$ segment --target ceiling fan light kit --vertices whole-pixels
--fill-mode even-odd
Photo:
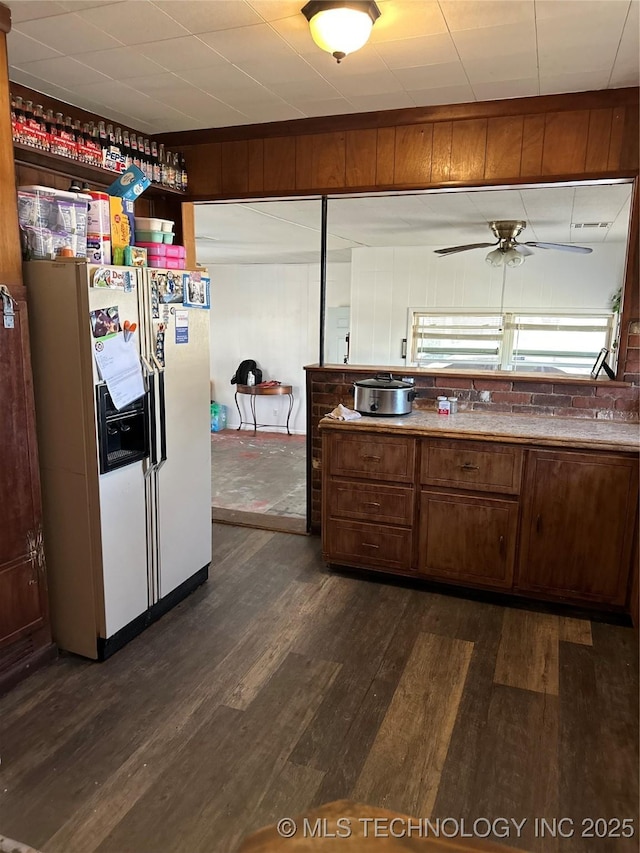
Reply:
[[[314,41],[321,49],[331,53],[338,63],[347,55],[363,47],[370,35],[373,25],[381,13],[375,2],[358,2],[358,0],[311,0],[300,10],[309,23],[311,35]]]
[[[589,247],[537,241],[528,241],[520,244],[516,239],[526,226],[526,222],[522,220],[497,220],[489,223],[492,232],[497,239],[497,243],[475,243],[435,250],[435,253],[444,256],[473,249],[489,247],[493,249],[487,255],[485,260],[489,264],[496,267],[504,265],[512,267],[519,266],[524,263],[525,257],[534,254],[528,247],[534,247],[544,249],[553,249],[584,254],[594,251]]]

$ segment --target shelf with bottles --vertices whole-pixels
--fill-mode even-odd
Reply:
[[[189,184],[184,158],[181,152],[170,152],[161,144],[130,131],[102,121],[82,124],[50,109],[44,111],[40,105],[11,96],[11,116],[14,147],[19,154],[16,159],[46,168],[48,163],[58,164],[52,167],[84,179],[110,183],[109,176],[115,176],[133,164],[139,167],[151,182],[151,189],[174,194],[185,195]]]

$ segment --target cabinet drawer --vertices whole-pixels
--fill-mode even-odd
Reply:
[[[433,440],[422,442],[421,483],[509,494],[518,494],[520,490],[523,461],[523,451],[520,447],[507,445],[496,445],[480,442]]]
[[[413,482],[415,466],[415,440],[403,437],[383,437],[348,434],[330,435],[328,443],[329,451],[326,457],[330,475],[403,482]]]
[[[385,522],[390,524],[411,525],[413,520],[414,490],[409,487],[382,486],[372,484],[335,481],[328,485],[328,512],[330,516]]]
[[[411,565],[412,537],[412,530],[357,522],[332,520],[323,529],[324,556],[326,560],[366,567],[382,567],[400,570],[409,570]]]

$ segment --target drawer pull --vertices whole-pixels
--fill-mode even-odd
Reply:
[[[374,544],[370,543],[361,543],[361,546],[364,547],[370,548],[379,549],[379,545]]]
[[[376,502],[365,502],[364,501],[363,506],[368,506],[378,508],[381,506],[380,503]]]
[[[375,461],[379,462],[382,458],[379,456],[369,455],[365,455],[362,457],[364,460]]]
[[[467,462],[462,465],[458,466],[464,471],[468,471],[479,470],[479,466],[475,466],[470,463]]]
[[[501,556],[504,556],[504,536],[501,535],[499,538],[499,552]]]

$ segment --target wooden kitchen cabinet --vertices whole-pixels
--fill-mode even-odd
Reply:
[[[52,650],[48,613],[48,605],[42,535],[40,491],[31,371],[27,309],[23,287],[10,288],[15,300],[14,327],[5,329],[0,310],[0,400],[6,401],[0,420],[0,446],[2,450],[2,475],[0,479],[0,631],[0,689],[11,684]]]
[[[527,475],[524,491],[524,508],[521,529],[520,561],[516,585],[517,590],[558,596],[572,600],[624,605],[627,599],[634,521],[637,510],[638,460],[609,454],[531,450],[529,454]]]
[[[323,452],[326,462],[323,474],[323,554],[328,562],[409,573],[412,569],[416,443],[412,438],[345,433],[340,435],[324,436]]]
[[[518,506],[516,502],[489,498],[423,491],[420,498],[419,541],[419,572],[427,576],[453,582],[507,589],[512,585],[517,534]]]
[[[371,569],[474,588],[489,589],[524,597],[558,601],[617,611],[629,610],[631,565],[638,500],[638,454],[594,450],[546,449],[517,442],[395,434],[347,426],[323,430],[323,483],[322,518],[323,556],[328,563]]]

